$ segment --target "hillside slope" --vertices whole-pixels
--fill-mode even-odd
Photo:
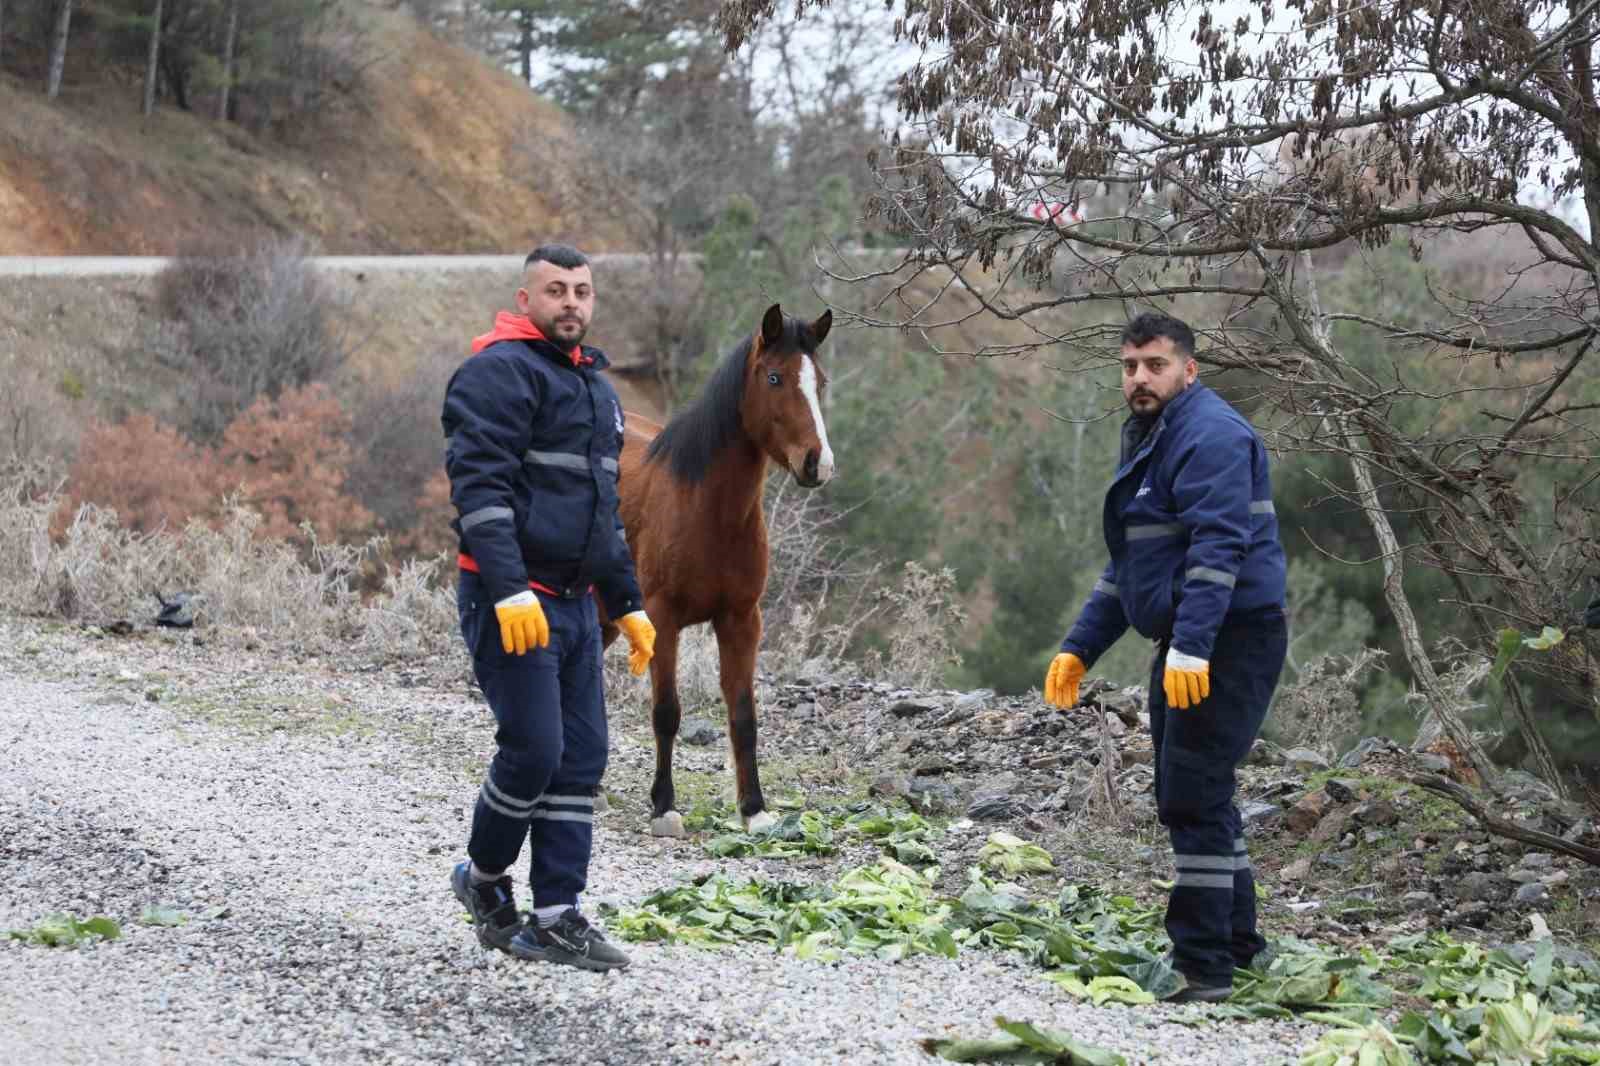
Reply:
[[[325,253],[392,252],[511,252],[557,236],[596,250],[616,250],[617,228],[576,213],[574,198],[560,194],[578,159],[554,163],[527,150],[530,133],[559,137],[564,119],[559,110],[483,57],[437,38],[401,12],[354,0],[370,61],[357,88],[335,100],[314,118],[273,135],[254,135],[239,125],[163,106],[147,121],[139,115],[137,93],[85,71],[71,71],[61,97],[52,103],[31,83],[0,75],[0,254],[171,254],[195,242],[226,248],[262,231],[307,236]]]

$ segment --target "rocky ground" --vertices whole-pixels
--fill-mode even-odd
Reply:
[[[1124,1053],[1132,1063],[1292,1062],[1317,1029],[1286,1021],[1195,1024],[1203,1007],[1093,1007],[1066,996],[1013,956],[966,950],[959,959],[804,961],[749,944],[717,950],[635,943],[631,970],[605,977],[521,963],[479,951],[446,887],[492,739],[488,715],[460,658],[357,667],[138,625],[127,632],[9,620],[0,635],[0,930],[27,930],[56,912],[117,919],[122,938],[68,949],[0,939],[0,1060],[35,1063],[170,1062],[922,1062],[921,1037],[987,1034],[995,1014],[1032,1019]],[[957,816],[940,858],[945,877],[959,879],[989,830],[1004,828],[1048,847],[1061,876],[1156,900],[1172,868],[1149,802],[1149,749],[1132,693],[1102,692],[1072,715],[986,693],[914,692],[821,678],[762,685],[762,768],[770,797],[791,806],[898,794],[928,814]],[[1366,942],[1390,932],[1444,924],[1516,941],[1538,910],[1571,951],[1588,935],[1600,879],[1556,856],[1524,853],[1478,834],[1443,801],[1393,780],[1401,755],[1373,741],[1350,766],[1322,769],[1311,754],[1261,750],[1242,776],[1269,931]],[[656,890],[717,870],[785,880],[822,879],[858,855],[812,860],[712,859],[701,837],[663,841],[645,833],[652,749],[638,684],[619,674],[611,765],[587,908],[636,903]],[[718,808],[732,793],[722,724],[690,719],[677,763],[681,805]],[[1113,752],[1122,819],[1116,822],[1093,789],[1104,749]],[[1562,808],[1547,827],[1581,836],[1593,832],[1580,811]],[[1535,785],[1505,805],[1535,807]]]

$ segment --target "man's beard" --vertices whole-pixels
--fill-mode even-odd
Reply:
[[[551,341],[576,347],[583,339],[587,331],[587,325],[578,319],[559,319],[551,322],[547,328],[540,328]],[[577,325],[576,334],[568,335],[561,332],[563,326]]]

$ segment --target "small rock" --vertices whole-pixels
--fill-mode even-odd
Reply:
[[[1104,716],[1107,731],[1114,737],[1118,737],[1125,736],[1127,732],[1127,727],[1121,718],[1113,713],[1107,712]]]
[[[1035,805],[1034,812],[1068,811],[1072,809],[1072,798],[1073,786],[1065,783]]]
[[[1115,715],[1129,728],[1138,728],[1141,724],[1140,718],[1145,702],[1145,695],[1143,689],[1136,687],[1132,687],[1103,695],[1098,699],[1102,709]]]
[[[1277,804],[1259,801],[1248,801],[1241,809],[1241,818],[1244,825],[1249,826],[1261,826],[1276,820],[1283,815],[1283,811]]]
[[[1324,817],[1317,825],[1308,838],[1316,842],[1327,843],[1342,839],[1348,831],[1353,820],[1350,809],[1341,808]]]
[[[1339,759],[1338,766],[1348,769],[1360,766],[1368,756],[1378,752],[1392,750],[1396,747],[1388,738],[1380,737],[1367,737],[1362,740],[1349,752]]]
[[[1022,813],[1022,807],[1018,797],[1008,792],[981,792],[976,795],[966,811],[967,816],[976,820],[997,819],[1004,819],[1016,817]]]
[[[1268,741],[1263,738],[1257,738],[1251,748],[1244,761],[1247,765],[1260,766],[1282,765],[1282,756],[1280,751]]]
[[[1362,836],[1363,843],[1370,845],[1378,844],[1388,838],[1388,834],[1382,830],[1369,828],[1363,831]]]
[[[1450,914],[1450,924],[1480,927],[1488,923],[1494,909],[1486,902],[1476,901],[1462,904]]]
[[[1454,893],[1458,899],[1473,901],[1500,901],[1505,899],[1510,882],[1504,875],[1486,872],[1470,872],[1455,882]]]
[[[1310,872],[1312,863],[1310,858],[1302,858],[1287,865],[1282,868],[1279,875],[1281,879],[1295,881],[1305,878]]]
[[[964,694],[955,701],[952,707],[953,716],[969,716],[976,713],[984,707],[995,695],[994,690],[983,688]]]
[[[1535,883],[1541,881],[1541,875],[1539,871],[1530,869],[1519,868],[1512,871],[1508,876],[1511,881],[1520,885]]]
[[[908,779],[906,795],[909,802],[922,814],[954,812],[959,803],[959,797],[956,789],[951,785],[936,777],[915,777]]]
[[[901,700],[890,707],[888,713],[895,718],[904,719],[923,714],[935,709],[933,705],[926,703],[909,700]]]
[[[1558,870],[1545,876],[1540,879],[1541,883],[1551,888],[1556,888],[1566,884],[1570,878],[1568,872],[1564,870]]]
[[[868,791],[870,796],[889,797],[907,795],[911,791],[909,778],[891,773],[877,775],[870,784]]]
[[[1341,778],[1330,778],[1325,782],[1324,790],[1330,798],[1339,803],[1351,803],[1357,798],[1359,789],[1359,782],[1349,779]]]
[[[1292,768],[1302,773],[1311,773],[1328,769],[1330,764],[1326,758],[1314,750],[1303,747],[1297,747],[1288,750],[1284,754],[1285,763]]]
[[[1026,765],[1031,769],[1040,770],[1052,769],[1061,765],[1067,757],[1061,754],[1048,754],[1031,758]]]
[[[936,753],[924,756],[915,763],[912,773],[918,776],[926,776],[944,774],[955,768],[954,764],[946,756]]]
[[[1341,870],[1346,870],[1353,864],[1354,860],[1353,856],[1345,852],[1325,851],[1318,856],[1316,860],[1318,864]]]
[[[1311,792],[1301,797],[1287,813],[1286,821],[1290,829],[1298,833],[1305,834],[1315,829],[1328,809],[1329,799],[1325,792]]]
[[[1527,852],[1518,864],[1521,869],[1536,870],[1550,869],[1553,863],[1553,855],[1545,852]]]
[[[722,735],[719,729],[707,719],[699,717],[691,717],[680,724],[679,739],[682,743],[697,746],[708,746],[716,742]]]
[[[1520,905],[1528,905],[1541,902],[1548,896],[1548,890],[1545,885],[1536,882],[1522,885],[1517,889],[1514,895],[1514,902]]]
[[[1134,747],[1123,750],[1122,755],[1123,761],[1130,765],[1138,765],[1149,766],[1154,764],[1154,750],[1150,747]]]
[[[1142,846],[1135,850],[1134,855],[1135,860],[1143,864],[1149,865],[1156,861],[1157,855],[1155,848],[1148,846]]]
[[[1435,897],[1433,893],[1422,891],[1412,891],[1401,896],[1400,901],[1403,908],[1410,912],[1420,911],[1430,909],[1434,903]]]
[[[1399,813],[1388,800],[1378,799],[1360,805],[1352,810],[1351,815],[1356,823],[1363,826],[1377,826],[1384,827],[1396,825],[1400,819]]]

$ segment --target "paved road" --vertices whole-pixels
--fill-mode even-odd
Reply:
[[[172,261],[167,257],[97,256],[62,256],[50,257],[0,256],[0,277],[31,276],[137,276],[157,274]],[[525,255],[430,255],[330,256],[314,257],[313,262],[321,268],[336,271],[430,271],[497,269],[515,270],[521,267]],[[643,253],[600,253],[589,256],[597,264],[647,261],[652,257]]]

